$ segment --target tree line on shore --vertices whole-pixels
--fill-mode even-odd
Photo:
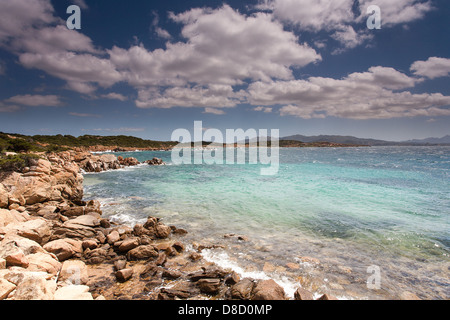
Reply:
[[[84,135],[79,137],[75,137],[71,135],[38,135],[30,136],[15,134],[0,133],[0,151],[23,152],[35,151],[36,152],[46,152],[63,151],[63,149],[78,147],[88,147],[98,145],[116,147],[150,148],[167,148],[172,147],[177,144],[176,142],[162,141],[146,140],[136,137],[120,135],[118,136],[106,136]]]

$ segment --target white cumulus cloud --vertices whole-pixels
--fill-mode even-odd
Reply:
[[[396,1],[388,0],[359,0],[359,5],[361,13],[360,19],[366,19],[366,9],[371,5],[376,5],[381,8],[382,27],[391,27],[395,25],[406,23],[421,19],[425,16],[425,14],[433,9],[432,2],[429,0],[394,0]]]
[[[395,91],[413,86],[418,80],[407,76],[391,68],[379,67],[372,67],[367,72],[359,73],[353,73],[342,79],[337,79],[322,77],[311,77],[307,80],[273,81],[269,83],[259,82],[252,83],[249,87],[249,102],[254,105],[268,106],[277,104],[284,105],[280,110],[280,114],[286,116],[294,116],[308,119],[329,116],[354,119],[382,119],[403,117],[450,115],[450,97],[437,93],[414,94],[408,91]]]
[[[59,97],[55,95],[33,95],[27,94],[25,95],[16,95],[4,101],[10,103],[17,104],[25,106],[37,107],[38,106],[57,107],[63,105]]]
[[[440,77],[446,77],[450,75],[450,59],[446,58],[435,57],[431,57],[424,61],[417,61],[412,64],[410,69],[415,75],[420,76],[426,77],[432,79]]]
[[[246,79],[267,81],[272,78],[289,79],[293,77],[291,68],[304,66],[321,60],[320,55],[306,44],[301,44],[299,39],[291,32],[284,31],[281,23],[273,21],[270,15],[261,13],[249,16],[243,15],[226,5],[216,10],[204,9],[194,9],[178,15],[172,15],[172,20],[185,24],[182,30],[182,34],[187,42],[168,43],[166,50],[160,49],[149,51],[142,46],[134,46],[127,50],[116,47],[109,51],[111,59],[130,84],[134,86],[159,85],[184,85],[190,82],[204,85],[212,83],[233,85],[242,83]]]
[[[297,25],[305,29],[316,31],[323,30],[334,30],[338,26],[343,24],[352,22],[354,18],[352,11],[353,0],[273,0],[265,0],[260,3],[259,8],[271,10],[278,19]]]

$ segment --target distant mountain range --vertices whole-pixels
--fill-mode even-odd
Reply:
[[[412,143],[420,143],[439,144],[450,144],[450,135],[447,135],[441,138],[430,138],[419,140],[416,139],[407,141],[407,142]]]
[[[428,138],[419,140],[417,139],[405,141],[389,141],[373,139],[369,139],[359,138],[351,136],[327,135],[311,136],[295,135],[284,137],[279,140],[289,140],[300,141],[306,143],[327,142],[352,145],[353,144],[357,145],[380,146],[402,146],[433,145],[450,145],[450,135],[447,135],[441,138]]]

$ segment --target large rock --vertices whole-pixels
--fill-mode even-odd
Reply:
[[[62,172],[53,176],[55,194],[52,200],[57,201],[65,200],[76,201],[81,201],[83,196],[83,177],[81,174],[70,171],[73,169],[78,171],[80,169],[77,167],[72,168],[66,166]],[[58,191],[60,195],[58,197]]]
[[[133,269],[131,268],[126,268],[124,269],[118,270],[115,274],[116,277],[118,281],[123,282],[125,282],[129,280],[133,275]]]
[[[178,270],[174,269],[163,269],[162,276],[163,277],[167,279],[171,279],[174,280],[179,278],[182,276],[182,272]],[[155,264],[157,264],[156,262]]]
[[[54,229],[53,235],[52,239],[74,238],[78,239],[93,238],[96,236],[96,231],[94,227],[100,226],[100,220],[94,216],[88,215],[84,215],[71,220],[66,221],[62,226]]]
[[[13,228],[19,236],[33,240],[42,245],[47,242],[50,238],[52,233],[50,224],[47,220],[42,218],[30,220],[17,225]]]
[[[59,261],[61,262],[70,258],[77,254],[81,254],[83,251],[82,245],[82,241],[77,240],[68,238],[66,239],[61,239],[52,241],[44,245],[45,250],[52,253],[56,255]]]
[[[74,219],[66,221],[63,225],[77,228],[78,226],[94,228],[100,226],[100,221],[99,219],[92,215],[82,215]]]
[[[77,285],[85,285],[88,281],[88,272],[86,264],[80,260],[68,260],[63,263],[58,279],[58,283],[65,283]]]
[[[118,248],[119,251],[122,252],[127,252],[139,246],[139,239],[134,237],[130,238],[128,238],[123,241]]]
[[[94,300],[90,292],[89,294],[89,287],[84,285],[70,285],[68,286],[62,287],[57,290],[54,295],[54,299],[57,300]]]
[[[20,206],[24,206],[26,203],[26,201],[22,194],[19,193],[11,194],[12,193],[8,194],[8,201],[10,206],[14,204],[18,204]]]
[[[8,297],[8,295],[17,287],[14,284],[2,278],[0,278],[0,300],[2,300]]]
[[[143,163],[147,163],[149,165],[156,166],[161,165],[165,165],[164,161],[161,159],[155,157],[151,160],[148,160]]]
[[[3,251],[2,249],[7,248],[5,247],[11,246],[15,247],[19,249],[26,255],[39,252],[45,252],[45,250],[36,242],[32,240],[18,236],[19,235],[13,235],[9,234],[4,238],[2,242],[0,242],[0,256]]]
[[[198,281],[201,279],[214,278],[220,279],[224,279],[228,274],[229,273],[225,270],[220,268],[212,267],[208,267],[210,268],[203,268],[203,270],[188,275],[189,279],[190,280],[196,282],[194,281]]]
[[[34,241],[14,235],[15,236],[10,235],[3,240],[0,244],[0,258],[5,259],[7,267],[14,266],[18,266],[26,268],[29,264],[28,255],[40,252],[45,252],[39,244]]]
[[[165,225],[161,222],[159,222],[159,219],[154,217],[148,217],[147,221],[145,222],[143,226],[139,225],[135,226],[134,230],[133,231],[136,235],[140,235],[139,236],[144,234],[149,236],[153,238],[157,238],[164,239],[168,237],[172,231],[170,227]]]
[[[0,208],[7,208],[9,204],[9,197],[8,192],[4,186],[0,182]]]
[[[13,298],[15,300],[53,300],[56,287],[56,283],[53,281],[48,281],[43,277],[27,277],[17,285]]]
[[[119,157],[118,160],[121,165],[126,166],[135,166],[139,164],[141,163],[137,160],[137,159],[133,157],[129,157],[124,159],[121,157]]]
[[[71,217],[76,217],[81,216],[85,214],[85,207],[81,206],[77,206],[75,207],[70,207],[64,208],[61,212],[64,216]]]
[[[26,200],[26,205],[32,205],[37,203],[41,203],[52,200],[53,191],[51,185],[45,182],[40,181],[35,179],[31,183],[28,188],[25,188],[23,195]]]
[[[168,237],[169,237],[170,233],[171,233],[171,229],[170,227],[165,225],[161,223],[157,223],[155,227],[156,235],[158,238],[164,239]]]
[[[120,240],[120,235],[118,231],[116,230],[114,230],[108,234],[106,238],[106,239],[109,244],[113,244],[118,241]]]
[[[253,288],[255,284],[253,280],[249,278],[244,278],[230,288],[230,295],[231,299],[248,300],[250,299]]]
[[[18,266],[26,268],[28,267],[29,263],[27,258],[23,252],[15,248],[11,248],[8,246],[9,247],[5,247],[5,251],[2,254],[3,259],[6,261],[6,265],[7,267],[12,266]]]
[[[18,223],[27,221],[30,217],[28,213],[26,212],[21,212],[14,210],[12,210],[0,209],[0,227],[5,227],[9,225],[10,224],[16,224]]]
[[[92,228],[79,226],[75,227],[73,225],[69,225],[67,226],[63,226],[59,228],[54,229],[52,239],[60,239],[71,238],[78,239],[91,238],[95,236],[96,234],[95,230]]]
[[[251,300],[285,300],[285,293],[283,288],[277,284],[274,280],[270,279],[271,280],[261,280],[257,281],[253,289],[252,293]]]
[[[99,157],[100,162],[109,163],[114,163],[118,160],[116,156],[112,154],[104,154]]]
[[[57,260],[56,256],[52,255],[48,253],[39,252],[37,253],[31,254],[27,256],[28,262],[28,270],[35,271],[43,271],[49,274],[56,275],[60,271],[61,267],[61,263]]]
[[[227,275],[224,279],[225,284],[232,285],[234,285],[240,281],[240,276],[234,271],[231,272],[231,273]]]
[[[301,288],[298,288],[294,293],[294,299],[297,300],[314,300],[313,294],[309,291],[305,289]]]
[[[209,294],[214,294],[218,292],[221,286],[221,282],[220,279],[200,279],[197,283],[197,284],[201,291],[202,292]]]
[[[85,259],[88,264],[97,264],[101,263],[107,259],[108,255],[109,245],[107,244],[102,247],[91,250],[89,249],[85,250],[84,255]]]
[[[121,167],[120,163],[115,155],[109,154],[104,154],[100,156],[90,155],[86,156],[86,158],[78,163],[83,170],[87,172],[99,172],[107,170],[118,169]]]
[[[158,253],[152,245],[142,245],[140,246],[135,248],[127,252],[127,259],[130,260],[139,260],[148,259],[154,257],[158,257]]]
[[[154,217],[148,217],[146,222],[144,223],[143,227],[148,230],[153,230],[154,228],[158,222],[158,218]]]
[[[12,283],[17,286],[18,285],[24,280],[29,278],[33,278],[40,277],[45,279],[46,280],[52,280],[53,276],[53,275],[40,271],[30,271],[30,270],[19,267],[12,267],[2,273],[4,279]]]
[[[50,174],[52,169],[52,165],[50,161],[43,159],[39,159],[35,167],[30,167],[30,171],[32,171],[45,174],[48,175]]]
[[[158,295],[158,299],[166,300],[181,299],[187,299],[191,297],[194,297],[200,293],[198,288],[193,283],[185,281],[180,281],[182,282],[178,282],[170,288],[161,288]]]
[[[44,219],[51,220],[58,220],[59,218],[59,214],[56,212],[58,208],[56,206],[52,206],[48,205],[49,206],[46,206],[37,210],[37,215],[43,217]]]
[[[31,240],[24,238],[15,238],[15,239],[3,241],[0,248],[0,258],[5,259],[7,267],[16,266],[26,268],[32,271],[43,271],[55,275],[61,269],[61,265],[55,256],[52,255],[47,252],[37,243]]]
[[[83,240],[82,245],[83,249],[88,249],[92,250],[97,248],[100,242],[95,239],[85,239],[87,240]]]
[[[62,156],[66,157],[66,159],[71,159],[76,162],[80,162],[91,157],[93,155],[89,152],[78,152],[74,154],[72,158],[70,155],[65,155],[61,153],[59,154]]]

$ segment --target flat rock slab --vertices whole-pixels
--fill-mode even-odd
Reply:
[[[94,300],[90,292],[89,294],[89,287],[84,285],[71,285],[60,288],[55,292],[54,297],[55,300]]]
[[[100,220],[97,218],[91,215],[82,215],[74,219],[66,221],[63,225],[63,226],[68,227],[72,227],[76,228],[80,226],[89,227],[93,228],[96,227],[100,226]]]

